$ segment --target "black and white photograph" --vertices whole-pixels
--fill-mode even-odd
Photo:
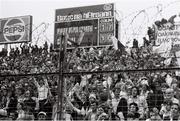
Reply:
[[[0,0],[0,121],[180,121],[180,0]]]

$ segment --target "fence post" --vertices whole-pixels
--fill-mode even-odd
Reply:
[[[64,99],[63,95],[64,89],[64,78],[63,71],[64,63],[63,65],[64,61],[65,57],[64,58],[65,54],[66,46],[64,45],[65,43],[65,36],[63,35],[59,36],[61,37],[60,47],[59,54],[59,73],[58,88],[58,112],[57,114],[58,120],[62,120],[63,118],[63,105]]]

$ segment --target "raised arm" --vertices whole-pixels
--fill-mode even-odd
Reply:
[[[33,82],[38,89],[40,86],[36,79],[37,78],[33,78]]]
[[[67,102],[71,108],[79,114],[81,114],[81,110],[77,108],[70,102],[69,97],[67,97],[65,96]]]
[[[49,85],[47,79],[45,77],[44,81],[45,85],[48,89],[49,96],[52,96],[52,93],[51,93]]]
[[[24,43],[21,43],[20,46],[21,50],[23,48],[22,45]]]

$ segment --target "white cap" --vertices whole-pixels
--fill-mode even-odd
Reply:
[[[38,117],[40,115],[45,115],[46,117],[46,113],[42,111],[38,113]]]
[[[92,92],[89,96],[90,99],[92,97],[96,99],[96,95],[93,93]]]

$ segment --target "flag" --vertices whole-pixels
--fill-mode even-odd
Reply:
[[[77,45],[76,41],[75,43],[70,37],[69,39],[69,35],[70,34],[66,33],[66,38],[68,46],[69,45]]]
[[[178,15],[174,15],[172,16],[168,19],[168,23],[169,22],[173,24],[174,24],[174,20],[177,16]]]
[[[162,44],[158,46],[154,46],[153,48],[153,52],[156,53],[160,54],[162,56],[160,57],[165,57],[165,58],[169,57],[172,47],[172,45],[168,43],[169,44],[165,43],[162,43]]]
[[[165,79],[166,83],[170,86],[168,87],[171,87],[171,84],[173,80],[173,78],[168,74]]]
[[[177,71],[175,72],[176,76],[180,76],[180,71]]]
[[[180,51],[178,51],[175,53],[177,58],[176,57],[177,60],[177,64],[179,68],[180,66]]]
[[[121,49],[121,51],[125,51],[125,47],[118,39],[118,49]]]
[[[117,41],[116,37],[112,36],[111,39],[113,43],[114,49],[117,50],[118,50],[118,39]]]
[[[72,45],[72,43],[68,41],[67,42],[68,45]]]
[[[166,58],[168,59],[164,60],[164,64],[168,66],[172,63],[171,62],[172,58]]]
[[[83,31],[81,31],[80,35],[77,42],[75,42],[69,38],[68,34],[66,35],[67,39],[67,41],[68,41],[75,45],[76,46],[73,51],[72,53],[73,53],[71,57],[69,59],[66,65],[66,71],[69,67],[71,59],[75,56],[75,55],[79,45],[80,45],[84,36],[85,32]]]
[[[113,45],[115,50],[122,49],[124,49],[125,48],[123,44],[114,36],[111,36],[110,40],[111,39],[113,43]]]

